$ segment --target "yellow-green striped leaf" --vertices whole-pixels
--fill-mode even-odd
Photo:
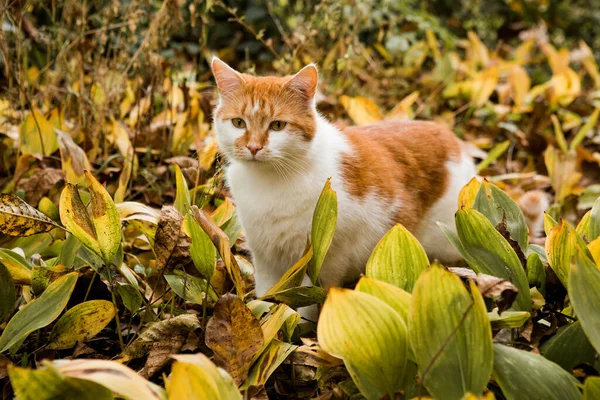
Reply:
[[[568,280],[571,261],[572,257],[578,249],[590,258],[592,257],[584,241],[570,224],[562,219],[549,233],[545,243],[546,251],[549,265],[553,270],[564,286],[568,288]]]
[[[412,295],[404,290],[390,284],[365,276],[360,279],[355,288],[356,291],[367,293],[382,300],[394,309],[403,318],[404,322],[408,324],[408,316],[409,310],[412,300]]]
[[[313,215],[311,234],[311,240],[313,248],[313,257],[307,268],[309,277],[314,285],[317,285],[321,267],[332,241],[336,228],[338,207],[337,200],[337,194],[331,187],[331,180],[328,179],[323,189],[316,206]]]
[[[570,300],[586,335],[598,353],[600,351],[600,315],[597,310],[600,310],[600,269],[590,257],[578,249],[574,251],[573,260],[570,267],[568,290]]]

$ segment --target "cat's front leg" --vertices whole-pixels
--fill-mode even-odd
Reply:
[[[258,252],[253,255],[254,275],[256,292],[256,296],[259,297],[263,296],[267,291],[270,288],[277,283],[281,276],[278,273],[268,258]]]

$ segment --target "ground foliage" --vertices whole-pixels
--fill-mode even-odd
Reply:
[[[599,48],[597,15],[576,2],[540,1],[423,2],[282,1],[247,3],[151,1],[5,1],[1,7],[0,188],[0,385],[3,398],[111,399],[114,393],[130,399],[193,398],[268,398],[373,399],[392,397],[478,398],[598,398],[599,389],[600,303],[600,134],[600,75],[594,56]],[[428,262],[415,238],[398,224],[377,245],[356,288],[325,291],[318,286],[318,273],[335,229],[336,193],[325,181],[305,254],[263,299],[253,299],[252,266],[231,198],[221,179],[222,166],[209,120],[216,95],[207,64],[213,54],[250,73],[291,73],[308,62],[317,62],[322,77],[317,102],[320,112],[341,124],[364,124],[384,119],[432,119],[447,125],[470,144],[483,180],[470,182],[457,200],[457,235],[440,225],[466,261],[447,269]],[[544,218],[545,232],[527,232],[527,218],[515,203],[534,189],[544,191],[553,204]],[[293,307],[323,304],[319,324],[302,320]],[[306,273],[316,286],[297,288]]]

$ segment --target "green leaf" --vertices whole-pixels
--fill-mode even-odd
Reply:
[[[8,270],[1,261],[0,263],[0,325],[8,321],[14,309],[16,298],[16,290],[14,285],[13,280]]]
[[[597,310],[600,310],[600,269],[591,258],[578,249],[574,252],[573,261],[570,267],[568,290],[569,296],[573,307],[580,321],[584,331],[590,342],[596,350],[596,352],[600,352],[600,315]]]
[[[254,363],[250,371],[246,381],[242,386],[242,390],[251,386],[260,386],[264,385],[272,374],[287,358],[298,346],[276,340],[272,340],[268,347],[263,351],[258,359]]]
[[[169,285],[177,295],[185,300],[199,305],[203,303],[204,294],[207,287],[206,280],[188,274],[184,274],[176,270],[176,274],[164,275],[164,277],[167,281]],[[214,291],[210,287],[208,292],[209,298],[212,302],[216,301],[218,297]]]
[[[26,337],[35,330],[45,327],[55,320],[60,314],[65,307],[75,286],[77,280],[78,274],[74,272],[60,277],[50,284],[40,297],[32,301],[19,310],[9,321],[0,338],[0,353],[5,351]]]
[[[600,236],[600,196],[594,203],[592,208],[582,219],[577,227],[577,232],[586,236],[586,237],[590,242],[594,240]]]
[[[470,282],[470,294],[457,276],[440,267],[434,266],[421,275],[414,288],[412,304],[409,315],[409,329],[411,345],[419,368],[419,374],[427,390],[437,399],[459,399],[469,392],[479,396],[487,385],[492,369],[492,336],[484,301],[474,282]]]
[[[577,148],[585,138],[587,134],[590,130],[594,128],[598,119],[600,112],[600,108],[596,108],[593,112],[589,117],[585,124],[581,127],[572,140],[569,146],[570,150],[576,150]]]
[[[32,276],[31,265],[23,256],[15,251],[4,249],[0,249],[0,259],[9,272],[15,285],[31,285]]]
[[[61,250],[55,263],[55,265],[63,265],[68,267],[73,266],[77,257],[77,253],[82,245],[77,238],[72,234],[68,234],[61,248]]]
[[[326,297],[325,290],[318,286],[306,287],[308,286],[298,286],[265,295],[260,299],[264,300],[280,302],[288,305],[293,308],[306,307],[315,304],[322,304]]]
[[[541,260],[539,255],[536,253],[530,253],[527,259],[527,268],[526,266],[528,282],[530,286],[537,287],[542,294],[545,293],[546,279],[546,274],[544,265]]]
[[[557,400],[582,399],[577,387],[577,380],[570,374],[554,363],[537,354],[516,349],[499,344],[494,344],[494,364],[493,375],[508,400]]]
[[[404,322],[408,324],[408,317],[410,306],[412,302],[412,298],[411,294],[402,289],[387,283],[368,277],[362,277],[357,284],[355,288],[356,291],[367,293],[382,300],[390,306],[403,318]]]
[[[117,290],[122,300],[125,307],[132,313],[134,313],[138,311],[142,305],[143,299],[138,289],[131,285],[117,285]]]
[[[411,293],[413,287],[419,276],[429,265],[429,261],[424,250],[416,238],[401,224],[397,224],[382,238],[376,246],[369,259],[366,266],[366,275],[370,277],[396,286]]]
[[[408,342],[406,325],[398,313],[383,301],[366,293],[331,287],[321,313],[317,327],[317,335],[321,348],[333,355],[342,359],[356,385],[364,396],[370,400],[378,400],[387,394],[393,399],[395,393],[401,390],[408,356]]]
[[[551,120],[554,128],[555,138],[557,143],[559,147],[565,154],[568,153],[568,148],[566,140],[559,121],[556,115],[552,114],[554,115],[551,115]]]
[[[463,256],[471,268],[478,273],[482,273],[506,279],[515,285],[519,291],[513,306],[517,311],[531,311],[531,302],[527,277],[517,255],[505,238],[497,231],[489,220],[481,213],[473,209],[463,209],[456,212],[456,224],[461,247],[457,249]]]
[[[494,330],[506,328],[519,328],[529,319],[531,315],[529,312],[521,311],[505,311],[500,315],[498,314],[498,310],[496,307],[492,312],[488,312],[488,318]]]
[[[115,316],[117,312],[116,308],[111,302],[104,300],[92,300],[78,304],[66,312],[57,322],[53,327],[50,336],[47,348],[52,349],[65,349],[74,347],[79,342],[85,342],[97,335]]]
[[[488,153],[487,157],[477,165],[477,172],[481,171],[490,165],[495,161],[503,154],[504,154],[509,147],[511,142],[509,139],[505,141],[500,143],[493,147]]]
[[[194,218],[191,214],[186,214],[184,222],[184,227],[189,234],[192,241],[190,248],[190,255],[195,267],[203,278],[210,280],[212,278],[217,260],[217,251],[212,241],[208,235]]]
[[[336,229],[338,208],[337,199],[337,194],[331,187],[331,179],[328,179],[320,196],[314,211],[312,223],[311,236],[311,242],[313,246],[313,257],[308,266],[308,274],[314,286],[317,284],[321,267],[331,243]]]
[[[546,212],[544,214],[544,231],[547,236],[549,233],[558,223],[551,215]]]
[[[106,190],[89,172],[85,171],[86,180],[88,184],[88,189],[90,194],[91,212],[91,220],[94,226],[101,255],[106,265],[110,265],[115,257],[121,244],[121,224],[119,215],[114,202]]]
[[[0,194],[0,234],[4,234],[10,236],[28,236],[39,233],[47,232],[60,226],[47,216],[31,206],[14,194]]]
[[[174,206],[182,215],[186,215],[190,207],[191,201],[190,193],[188,187],[187,183],[178,164],[174,164],[176,183],[176,195],[175,199]]]
[[[529,245],[529,235],[526,221],[522,211],[518,205],[503,191],[496,186],[485,180],[480,187],[472,207],[487,217],[494,226],[497,226],[505,220],[511,237],[517,241],[522,251],[526,252]]]
[[[289,269],[284,274],[277,283],[267,290],[264,296],[269,296],[301,285],[306,272],[308,263],[310,262],[313,256],[313,249],[310,245],[302,257]]]
[[[568,281],[571,259],[578,249],[591,259],[592,257],[585,243],[573,227],[562,219],[548,234],[545,245],[548,261],[550,266],[565,287],[568,287]]]
[[[591,363],[594,361],[596,353],[584,332],[580,320],[562,327],[540,347],[540,351],[543,356],[549,360],[559,365],[566,370],[569,371],[579,364],[586,362]]]
[[[36,370],[9,365],[8,369],[10,381],[16,396],[21,400],[53,400],[57,399],[66,400],[108,400],[113,399],[112,391],[96,383],[75,378],[65,377],[52,367],[40,369]]]
[[[584,400],[595,400],[600,399],[600,377],[594,376],[589,376],[586,380],[584,386]]]
[[[176,361],[172,368],[172,373],[170,381],[167,386],[169,399],[186,400],[206,399],[223,400],[242,400],[242,396],[236,387],[231,377],[222,369],[217,367],[202,353],[192,355],[190,354],[172,356]]]

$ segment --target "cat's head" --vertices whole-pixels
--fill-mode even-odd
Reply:
[[[283,162],[303,156],[310,146],[316,130],[316,112],[314,104],[314,97],[317,85],[318,75],[316,67],[312,64],[305,67],[293,76],[279,77],[258,77],[237,72],[218,58],[212,60],[212,70],[216,80],[219,92],[219,102],[214,113],[214,124],[220,149],[228,159],[233,160],[264,163]]]

